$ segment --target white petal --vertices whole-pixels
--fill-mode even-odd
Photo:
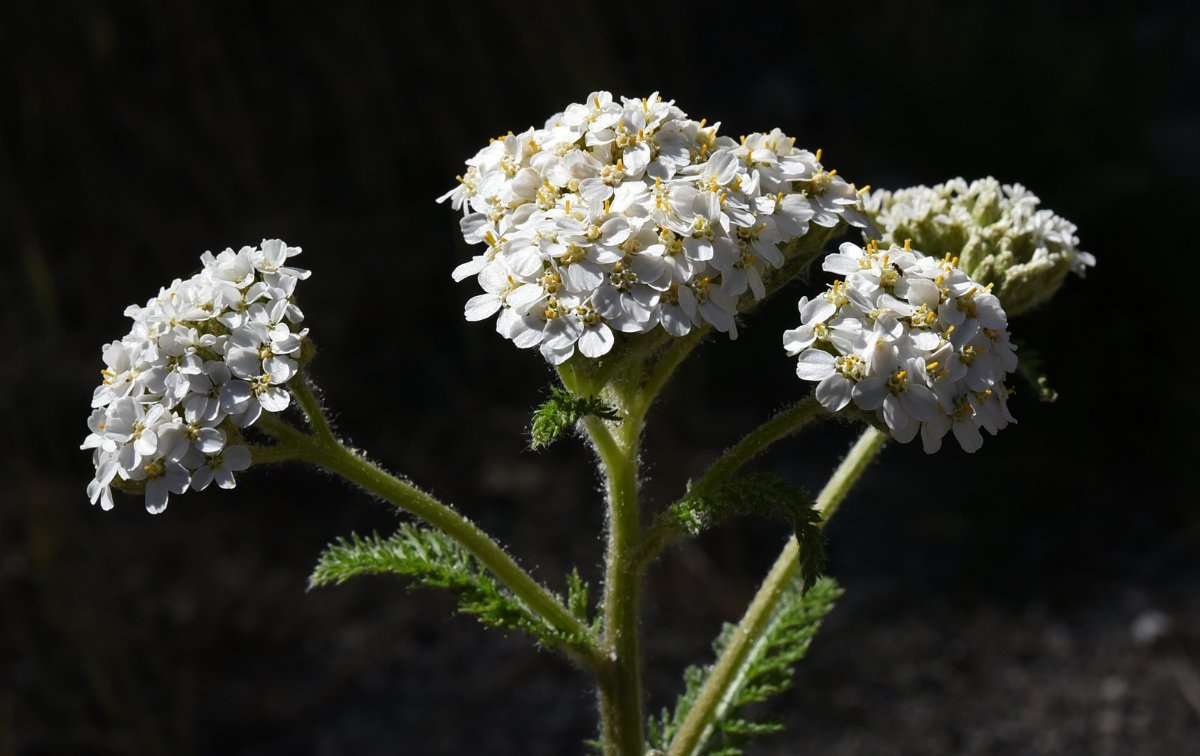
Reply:
[[[796,371],[798,376],[803,380],[820,381],[833,374],[835,361],[834,355],[822,350],[809,348],[799,354]]]
[[[799,307],[801,318],[803,323],[823,322],[829,319],[833,314],[837,312],[837,307],[825,297],[821,296],[807,302],[802,299]]]
[[[814,392],[815,397],[827,410],[835,412],[845,407],[851,401],[853,383],[840,374],[834,373],[819,382]]]
[[[486,319],[496,313],[502,306],[501,300],[494,294],[485,293],[474,296],[467,301],[464,308],[464,313],[466,320],[474,322]]]
[[[615,338],[610,328],[602,323],[596,326],[587,328],[579,338],[577,346],[580,352],[590,358],[598,358],[609,352],[614,344]]]
[[[969,453],[973,453],[983,446],[983,437],[974,421],[970,418],[965,419],[954,422],[953,427],[953,433],[963,450]]]
[[[290,393],[281,387],[275,386],[270,386],[258,396],[259,401],[264,409],[270,412],[280,412],[286,409],[290,403]]]
[[[931,420],[938,411],[937,400],[932,391],[925,386],[910,382],[906,390],[900,397],[901,403],[905,411],[916,420],[923,421]]]
[[[214,454],[221,451],[225,444],[226,440],[226,436],[225,432],[217,428],[203,428],[198,431],[194,444],[199,451],[205,454]]]

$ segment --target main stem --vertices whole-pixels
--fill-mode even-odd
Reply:
[[[696,700],[670,745],[669,756],[694,756],[699,753],[714,730],[714,723],[726,715],[729,704],[746,664],[770,623],[781,598],[790,590],[799,565],[800,547],[794,535],[786,544],[735,630],[730,636],[730,642],[708,676]],[[828,521],[886,441],[887,434],[873,427],[867,427],[817,497],[816,506],[822,517],[822,525]]]
[[[640,572],[635,556],[640,538],[637,459],[642,419],[640,414],[629,413],[614,427],[597,418],[589,418],[584,422],[599,454],[607,478],[608,530],[604,595],[604,649],[609,659],[599,678],[600,705],[605,753],[609,756],[636,756],[644,750],[641,666],[639,635]]]

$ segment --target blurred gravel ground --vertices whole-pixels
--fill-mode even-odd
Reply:
[[[831,526],[831,572],[848,590],[797,672],[797,687],[770,707],[791,728],[752,747],[750,754],[1096,754],[1166,756],[1200,755],[1200,518],[1192,478],[1198,405],[1192,383],[1189,221],[1198,204],[1200,51],[1196,8],[1145,2],[1101,11],[1073,2],[855,4],[845,12],[817,4],[740,9],[736,21],[664,3],[618,12],[597,6],[441,4],[407,16],[402,5],[9,3],[0,10],[0,328],[0,413],[8,494],[0,506],[0,754],[576,754],[595,728],[586,679],[563,661],[452,615],[449,598],[379,578],[308,592],[305,580],[325,542],[352,532],[390,531],[398,517],[343,485],[302,468],[256,469],[231,493],[188,494],[154,518],[129,498],[108,514],[87,506],[88,456],[78,450],[103,343],[125,332],[121,310],[196,267],[199,253],[279,237],[305,248],[304,308],[321,351],[314,368],[345,435],[466,512],[554,586],[573,565],[596,579],[601,521],[591,460],[569,440],[537,454],[523,450],[525,428],[549,372],[458,312],[469,293],[448,275],[465,253],[452,210],[433,203],[488,136],[526,127],[597,88],[633,96],[657,91],[733,135],[780,125],[854,181],[886,187],[987,175],[1023,183],[1074,223],[1099,265],[1086,281],[1071,280],[1056,306],[1019,324],[1019,334],[1040,351],[1062,398],[1051,406],[1017,395],[1018,423],[973,456],[891,446]],[[647,437],[647,495],[662,506],[717,453],[797,392],[775,326],[794,321],[794,291],[763,308],[736,343],[710,342],[685,369]],[[771,522],[735,522],[663,557],[647,587],[645,632],[651,705],[669,706],[683,666],[704,661],[720,622],[736,619],[783,538]],[[851,438],[839,427],[822,443],[814,432],[783,445],[761,464],[815,488]],[[768,358],[748,375],[746,354]]]

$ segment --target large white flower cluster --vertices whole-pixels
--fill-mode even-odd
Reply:
[[[779,245],[806,234],[811,223],[831,229],[843,220],[860,227],[867,225],[855,187],[821,165],[818,154],[794,147],[794,140],[777,130],[736,139],[717,135],[718,125],[692,120],[671,102],[652,96],[615,100],[609,92],[597,92],[548,119],[545,126],[494,139],[468,162],[458,186],[438,199],[462,210],[461,229],[467,243],[484,245],[484,250],[452,273],[458,281],[474,276],[483,292],[466,302],[465,317],[474,322],[498,314],[496,330],[522,348],[538,347],[549,363],[560,364],[577,352],[594,359],[611,351],[618,332],[644,333],[660,327],[675,337],[707,324],[735,338],[738,301],[747,290],[760,299],[765,296],[764,273],[786,261]]]
[[[1018,314],[1050,298],[1070,272],[1082,276],[1096,263],[1095,256],[1078,248],[1077,226],[1047,209],[1039,207],[1040,199],[1020,184],[1003,184],[991,177],[969,182],[959,177],[933,187],[919,186],[893,191],[877,190],[864,197],[865,208],[882,233],[882,244],[911,242],[912,246],[934,256],[950,252],[959,257],[959,265],[975,279],[995,285],[995,291],[1010,314]]]
[[[959,268],[956,259],[927,257],[906,246],[883,249],[872,241],[865,248],[846,242],[823,262],[823,269],[845,277],[834,281],[821,296],[800,299],[801,327],[784,332],[783,345],[788,354],[798,357],[797,374],[802,379],[816,382],[815,397],[826,409],[836,412],[851,404],[876,416],[899,442],[909,442],[920,432],[925,452],[937,452],[946,433],[951,430],[963,449],[971,453],[982,446],[982,429],[994,434],[1014,420],[1007,407],[1006,375],[1016,369],[1017,358],[1007,330],[1007,316],[998,298]]]
[[[106,510],[113,507],[111,484],[117,479],[145,487],[145,507],[154,514],[165,509],[170,494],[203,489],[215,481],[222,489],[235,487],[234,473],[248,468],[252,459],[248,448],[240,443],[241,430],[255,423],[263,411],[279,412],[290,406],[291,396],[285,385],[297,374],[300,349],[308,328],[296,330],[304,315],[292,300],[296,283],[309,277],[309,271],[288,266],[288,259],[302,251],[277,240],[264,240],[260,247],[202,254],[203,270],[188,280],[176,280],[143,306],[132,305],[124,312],[134,323],[128,335],[103,347],[103,382],[94,390],[88,435],[80,448],[93,450],[95,476],[88,486],[89,499]]]

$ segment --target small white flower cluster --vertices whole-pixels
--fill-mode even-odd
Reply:
[[[285,384],[297,374],[300,349],[309,329],[295,330],[304,316],[292,300],[296,284],[310,273],[287,265],[287,260],[301,251],[278,240],[263,240],[261,247],[202,254],[203,270],[188,280],[176,280],[143,306],[132,305],[124,312],[134,323],[126,337],[103,348],[103,382],[94,390],[88,435],[80,448],[93,450],[95,476],[88,486],[89,499],[106,510],[113,507],[111,485],[115,478],[145,485],[145,508],[154,514],[166,508],[169,494],[203,489],[215,481],[220,488],[234,488],[234,473],[250,467],[250,450],[240,443],[240,430],[254,424],[263,412],[281,412],[292,400]]]
[[[477,322],[498,313],[496,330],[522,348],[538,347],[549,363],[561,364],[577,351],[592,359],[610,352],[618,332],[645,333],[659,326],[675,337],[707,324],[735,338],[738,300],[748,289],[759,300],[766,294],[762,274],[785,263],[779,245],[806,234],[811,223],[831,229],[842,220],[863,228],[867,224],[856,189],[780,131],[752,134],[739,140],[717,136],[718,126],[692,120],[672,102],[657,97],[615,99],[601,91],[551,117],[544,126],[494,139],[469,161],[457,187],[439,198],[464,211],[460,227],[467,243],[485,245],[484,251],[452,272],[456,281],[475,276],[483,292],[465,303],[466,319]]]
[[[864,197],[864,205],[882,234],[881,242],[901,244],[908,240],[916,248],[935,256],[950,251],[959,258],[959,265],[978,281],[995,284],[996,291],[1010,314],[1018,314],[1050,298],[1070,272],[1082,276],[1096,263],[1095,256],[1078,248],[1077,226],[1047,209],[1039,209],[1040,199],[1020,184],[1003,184],[990,177],[969,182],[959,177],[933,187],[919,186],[893,191],[876,190]]]
[[[994,434],[1014,420],[1008,410],[1005,376],[1016,369],[1017,358],[1007,330],[1007,316],[997,297],[958,268],[956,259],[927,257],[906,246],[882,249],[872,241],[864,248],[845,242],[823,262],[823,270],[845,276],[834,281],[821,296],[799,300],[801,327],[784,332],[783,345],[789,355],[798,356],[797,373],[801,379],[817,382],[814,395],[826,409],[836,412],[852,402],[860,409],[874,413],[898,441],[907,442],[920,433],[926,453],[939,450],[944,435],[951,430],[963,449],[971,453],[982,446],[980,428]]]

